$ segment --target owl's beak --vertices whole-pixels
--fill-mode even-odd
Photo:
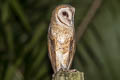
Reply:
[[[69,25],[69,26],[73,26],[73,24],[72,20],[68,19]]]
[[[75,8],[73,7],[71,8],[73,13],[75,13]]]

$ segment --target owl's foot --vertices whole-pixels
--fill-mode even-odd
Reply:
[[[59,71],[64,71],[63,67],[62,69],[61,67]]]
[[[55,73],[51,76],[54,77],[55,77]]]
[[[74,69],[69,70],[72,72],[76,72],[78,70]]]

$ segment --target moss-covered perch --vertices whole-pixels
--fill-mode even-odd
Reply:
[[[84,73],[82,72],[80,72],[76,70],[77,71],[71,71],[73,70],[65,71],[61,70],[55,74],[54,75],[52,78],[52,80],[84,80]]]

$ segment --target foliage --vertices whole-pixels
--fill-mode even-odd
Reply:
[[[84,17],[88,10],[93,0],[0,0],[0,80],[50,80],[53,72],[51,66],[50,62],[48,58],[47,43],[47,32],[50,20],[52,10],[58,5],[61,4],[66,3],[70,4],[76,8],[75,21],[75,28],[77,29],[78,26]],[[120,1],[118,0],[104,0],[101,7],[100,8],[92,21],[89,25],[84,35],[77,45],[77,48],[72,68],[75,68],[81,71],[85,72],[85,79],[88,80],[119,80],[120,78],[119,73],[120,75],[120,67],[119,69],[120,63],[119,64],[120,58],[120,48],[119,50],[120,44],[120,11],[119,9],[120,5]]]

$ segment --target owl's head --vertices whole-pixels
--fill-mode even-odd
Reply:
[[[55,22],[61,26],[73,26],[74,24],[74,18],[75,8],[69,5],[65,5],[67,4],[63,5],[60,5],[57,7],[56,8],[53,12],[52,17],[53,17]]]

